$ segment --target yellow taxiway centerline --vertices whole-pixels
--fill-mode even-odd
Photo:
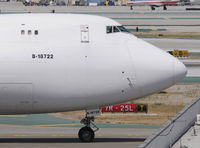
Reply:
[[[53,127],[58,126],[67,126],[71,125],[69,126],[82,125],[79,123],[73,123],[69,124],[55,124],[41,125],[31,125],[34,127],[52,127],[55,126]]]
[[[77,137],[77,135],[75,134],[15,134],[11,135],[0,135],[0,137],[4,136],[5,137]],[[96,137],[117,137],[115,136],[120,137],[146,137],[150,135],[140,134],[97,134]]]
[[[26,117],[28,115],[0,115],[0,117]]]

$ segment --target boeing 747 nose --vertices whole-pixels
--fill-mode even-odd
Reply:
[[[137,79],[136,85],[138,84],[141,96],[144,96],[158,92],[171,86],[182,80],[185,76],[187,72],[185,65],[176,58],[172,56],[164,51],[140,39],[134,38],[133,39],[128,41],[127,45],[131,54],[136,73],[136,81]]]
[[[183,77],[185,77],[187,73],[187,69],[184,64],[177,59],[174,59],[174,80],[175,82],[179,82],[181,80],[185,78]]]

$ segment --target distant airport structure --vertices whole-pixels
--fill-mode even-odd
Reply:
[[[62,6],[66,5],[69,6],[100,6],[104,5],[105,6],[124,6],[128,5],[132,7],[133,6],[143,6],[148,5],[153,9],[151,10],[155,10],[155,7],[158,7],[162,6],[164,10],[167,10],[166,6],[173,5],[196,5],[200,4],[200,0],[0,0],[0,2],[24,2],[22,3],[26,6],[35,6],[33,5],[42,6],[49,6],[47,5]]]
[[[142,6],[146,5],[151,7],[152,10],[155,10],[155,7],[163,7],[163,10],[167,10],[167,6],[172,5],[176,5],[181,1],[179,0],[131,0],[128,2],[128,6],[129,4],[132,11],[134,5],[135,6]]]
[[[199,5],[200,4],[200,0],[191,0],[189,1],[193,4],[198,4]]]

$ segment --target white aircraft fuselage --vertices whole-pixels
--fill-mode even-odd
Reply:
[[[167,53],[156,47],[137,38],[130,33],[119,29],[122,25],[112,20],[104,17],[74,14],[11,14],[7,15],[0,15],[0,43],[1,47],[0,52],[0,114],[20,114],[43,113],[93,109],[112,104],[116,104],[143,97],[160,91],[173,85],[184,78],[187,70],[181,62]],[[118,26],[118,31],[114,30],[114,26]],[[109,27],[112,28],[109,33]]]
[[[172,5],[177,5],[178,2],[180,2],[180,0],[131,0],[127,2],[127,5],[129,5],[131,9],[132,10],[133,10],[133,6],[150,6],[152,10],[155,10],[155,7],[159,7],[163,6],[163,10],[167,10],[167,6]]]
[[[168,5],[172,5],[177,3],[181,1],[177,0],[130,0],[128,3],[128,5],[141,6],[147,5],[150,6],[148,5],[153,6],[157,6],[160,7],[158,6]]]

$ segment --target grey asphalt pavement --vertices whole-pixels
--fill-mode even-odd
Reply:
[[[157,129],[140,129],[118,128],[102,128],[96,133],[96,137],[93,143],[81,143],[77,137],[77,135],[79,128],[61,127],[41,127],[17,125],[0,125],[0,147],[4,147],[27,148],[27,147],[32,148],[38,147],[43,148],[56,147],[60,148],[69,147],[77,147],[86,148],[90,147],[94,148],[111,147],[119,148],[124,147],[129,147],[133,148],[136,147],[144,141],[146,137],[152,134]]]

